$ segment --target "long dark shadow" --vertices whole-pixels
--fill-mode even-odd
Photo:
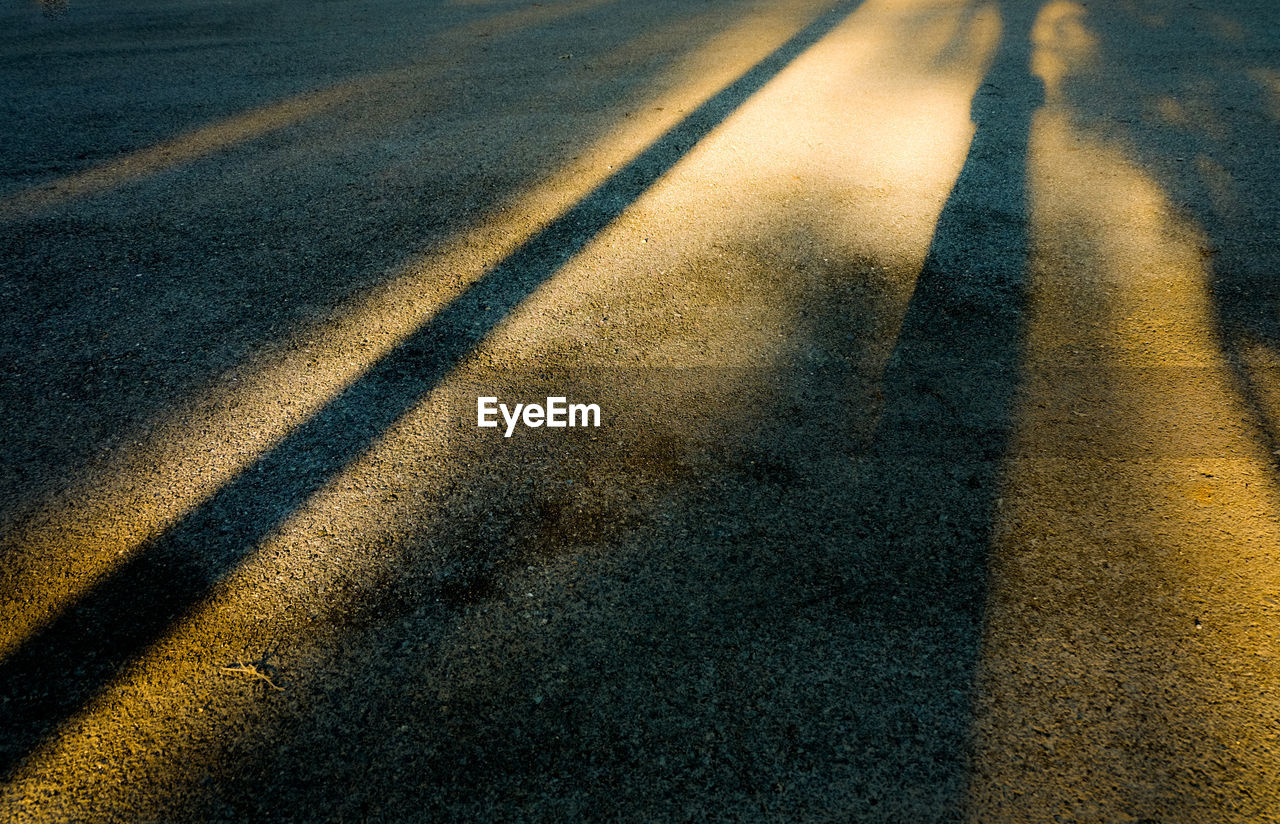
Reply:
[[[492,269],[293,433],[162,535],[140,548],[128,561],[70,605],[57,618],[25,641],[0,667],[0,772],[9,778],[34,748],[111,680],[118,670],[156,641],[211,594],[215,586],[302,503],[371,447],[378,437],[415,406],[516,307],[665,174],[697,143],[798,56],[849,16],[862,0],[841,0],[732,83],[705,102],[634,159]]]
[[[917,651],[915,661],[884,664],[926,671],[930,677],[918,685],[903,684],[897,700],[929,729],[923,746],[911,756],[887,746],[883,758],[899,761],[903,776],[925,768],[932,786],[944,785],[949,802],[946,821],[962,813],[970,766],[971,698],[977,668],[987,586],[987,564],[1002,462],[1012,427],[1012,407],[1020,380],[1029,240],[1026,170],[1031,116],[1044,100],[1041,84],[1030,72],[1030,33],[1038,5],[1010,1],[999,3],[1003,33],[988,74],[972,100],[971,117],[976,129],[965,162],[942,211],[883,378],[884,409],[864,459],[855,493],[861,496],[868,537],[852,548],[839,598],[873,611],[866,616],[908,639]]]

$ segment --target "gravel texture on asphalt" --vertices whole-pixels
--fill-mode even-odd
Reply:
[[[13,0],[0,18],[0,812],[3,821],[675,821],[1280,822],[1280,6],[1260,0],[651,0],[217,0]],[[480,396],[512,405],[560,396],[601,407],[600,427],[478,428]]]

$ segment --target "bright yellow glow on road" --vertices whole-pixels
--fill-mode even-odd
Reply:
[[[1070,73],[1093,64],[1097,58],[1097,38],[1084,26],[1085,6],[1068,0],[1055,0],[1042,7],[1033,31],[1032,71],[1044,82],[1046,98],[1051,101],[1059,99],[1064,95],[1063,82]]]
[[[1278,758],[1274,716],[1280,701],[1280,651],[1274,631],[1280,578],[1280,507],[1270,456],[1234,386],[1232,370],[1219,347],[1209,287],[1209,243],[1120,144],[1077,125],[1069,83],[1103,68],[1082,6],[1056,2],[1046,7],[1036,31],[1036,65],[1046,83],[1049,103],[1034,118],[1028,172],[1033,238],[1025,376],[991,561],[991,584],[981,673],[972,821],[1039,821],[1061,814],[1078,820],[1103,820],[1127,810],[1161,820],[1260,820],[1265,808],[1226,810],[1220,791],[1225,785],[1258,788],[1256,804],[1264,804]]]

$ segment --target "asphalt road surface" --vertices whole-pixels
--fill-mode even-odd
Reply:
[[[1280,822],[1280,5],[1262,0],[545,0],[130,0],[8,1],[0,13],[0,819],[11,822],[288,821]],[[535,413],[478,427],[477,402],[582,406],[571,427],[544,427]]]

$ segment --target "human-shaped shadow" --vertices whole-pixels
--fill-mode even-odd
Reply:
[[[1001,34],[990,68],[970,107],[975,130],[965,162],[943,208],[882,380],[883,408],[853,492],[861,498],[860,516],[837,601],[899,636],[914,650],[911,659],[883,664],[901,669],[901,694],[883,711],[896,713],[902,734],[921,736],[931,753],[917,753],[917,764],[931,761],[929,781],[946,782],[956,815],[962,810],[968,774],[973,685],[977,670],[987,587],[987,564],[1003,461],[1012,426],[1012,408],[1020,380],[1029,241],[1026,169],[1032,113],[1043,103],[1043,86],[1030,70],[1031,30],[1039,4],[1000,2]],[[885,758],[903,758],[886,744]],[[912,679],[911,672],[928,672],[929,679]]]

